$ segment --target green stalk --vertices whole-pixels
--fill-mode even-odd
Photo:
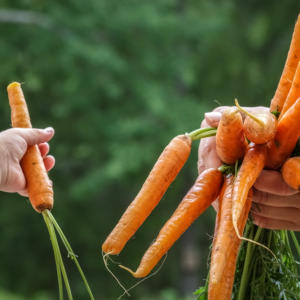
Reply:
[[[76,266],[81,276],[86,288],[91,300],[94,300],[94,297],[91,290],[86,278],[79,263],[77,259],[77,257],[74,253],[69,242],[68,241],[62,230],[49,210],[46,210],[47,215],[51,221],[58,233],[71,259],[74,260]]]
[[[199,140],[199,139],[207,137],[216,135],[216,133],[217,129],[213,127],[210,127],[206,128],[201,128],[186,134],[194,141],[195,140]]]
[[[299,256],[300,256],[300,246],[298,242],[297,238],[294,232],[295,231],[289,231],[290,234],[293,240],[294,244],[295,247]]]

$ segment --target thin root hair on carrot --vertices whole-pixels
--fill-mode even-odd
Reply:
[[[167,253],[166,253],[160,265],[157,269],[156,271],[155,271],[151,274],[140,280],[132,286],[131,287],[127,289],[127,293],[128,292],[133,289],[140,284],[146,280],[154,276],[159,273],[159,272],[163,266],[167,258]],[[131,272],[129,271],[133,272],[130,269],[121,265],[118,266],[125,270]],[[122,298],[126,293],[124,290],[124,293],[118,297],[118,300]]]
[[[128,289],[126,289],[126,288],[120,281],[117,277],[110,269],[108,265],[108,263],[109,255],[111,254],[110,252],[106,253],[105,254],[102,250],[102,256],[104,264],[104,265],[106,269],[116,281],[120,287],[124,290],[124,293],[121,295],[125,295],[130,296],[129,291],[128,293]]]

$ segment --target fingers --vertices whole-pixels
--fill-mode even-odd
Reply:
[[[43,159],[46,170],[49,171],[54,167],[55,163],[55,159],[52,155],[48,155],[50,156],[47,156]]]
[[[43,158],[49,153],[50,148],[48,143],[42,143],[38,145],[41,155]]]
[[[286,207],[299,208],[300,210],[300,193],[294,194],[295,195],[286,196],[276,195],[264,192],[259,191],[254,189],[253,198],[253,202],[257,203],[258,204],[263,204],[269,206],[277,207],[279,208]]]
[[[288,186],[284,181],[280,172],[272,170],[263,170],[258,178],[255,183],[254,186],[256,189],[262,192],[278,195],[284,196],[288,196],[293,195],[298,193],[298,190],[295,190]]]
[[[51,127],[49,127],[45,129],[27,128],[15,128],[9,129],[11,132],[11,134],[16,134],[23,138],[27,144],[28,145],[33,145],[42,143],[47,142],[52,138],[54,134],[54,129]]]
[[[222,114],[221,112],[213,111],[214,112],[209,112],[204,114],[205,120],[208,126],[213,127],[218,127],[219,122],[221,118]]]

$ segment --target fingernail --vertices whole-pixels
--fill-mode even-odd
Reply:
[[[205,118],[205,119],[207,122],[208,123],[212,123],[219,122],[220,119],[222,114],[219,112],[209,112],[204,114]]]
[[[55,130],[51,127],[48,127],[43,130],[47,132],[47,133],[51,133]]]

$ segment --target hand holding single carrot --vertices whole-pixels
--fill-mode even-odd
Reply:
[[[47,172],[54,167],[55,161],[54,157],[48,154],[49,150],[49,146],[47,142],[53,137],[54,133],[53,128],[39,129],[13,128],[0,132],[0,190],[6,192],[16,192],[27,197],[26,182],[20,163],[20,162],[27,149],[28,146],[38,144]]]
[[[255,203],[252,208],[252,215],[255,223],[262,227],[272,229],[287,229],[300,230],[300,192],[291,188],[284,182],[280,172],[272,170],[263,170],[259,177],[254,185],[253,194],[253,202]],[[216,153],[215,145],[215,136],[201,140],[200,143],[198,153],[198,169],[199,173],[208,168],[220,166],[222,164]],[[214,111],[206,113],[204,121],[202,123],[202,127],[217,127],[221,117],[222,113],[226,108],[225,106],[215,108]],[[251,108],[245,108],[253,113],[263,110],[269,110],[265,107],[255,107]],[[214,202],[214,206],[217,210],[217,203]]]

